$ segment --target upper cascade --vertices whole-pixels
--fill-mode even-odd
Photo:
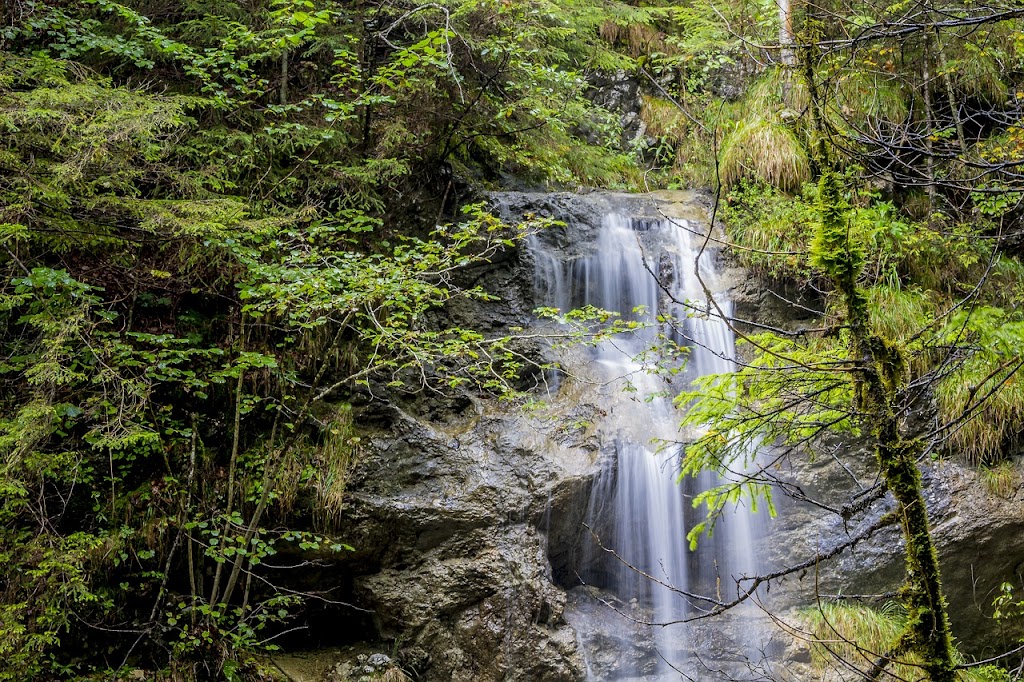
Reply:
[[[588,247],[573,240],[569,254],[549,241],[534,239],[531,245],[535,266],[535,293],[538,303],[565,311],[590,305],[613,313],[630,323],[630,330],[600,342],[581,356],[560,357],[566,374],[561,383],[587,385],[586,395],[600,405],[601,470],[586,509],[586,527],[575,569],[579,585],[600,591],[598,598],[617,606],[596,610],[579,596],[567,616],[577,630],[591,680],[679,679],[678,669],[693,665],[695,643],[682,621],[711,606],[711,601],[685,596],[696,594],[719,600],[740,575],[751,575],[758,568],[753,546],[762,520],[743,509],[727,516],[693,553],[687,547],[686,534],[703,512],[692,509],[691,498],[718,481],[710,474],[677,482],[685,435],[679,431],[680,414],[671,399],[697,376],[732,371],[736,344],[727,320],[732,310],[708,225],[686,202],[687,218],[679,215],[678,205],[655,203],[641,212],[612,198]],[[605,635],[617,617],[622,628],[612,644]],[[750,651],[750,642],[735,642],[740,657]],[[683,361],[686,369],[678,376],[673,370]]]

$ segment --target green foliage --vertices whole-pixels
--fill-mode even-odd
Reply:
[[[741,57],[743,46],[736,33],[731,31],[719,9],[707,3],[689,3],[674,8],[671,16],[674,30],[665,38],[671,52],[659,54],[655,68],[663,72],[677,71],[683,83],[683,91],[692,94],[699,93],[706,89],[710,79],[724,67],[736,64]],[[730,5],[723,10],[730,14],[729,19],[739,18],[732,13],[742,16],[743,8]]]
[[[809,250],[810,262],[822,271],[824,275],[834,281],[839,292],[846,300],[851,324],[859,324],[863,300],[857,286],[866,257],[860,236],[852,220],[848,220],[846,199],[841,189],[840,178],[835,172],[828,171],[820,178],[817,198],[820,216]]]
[[[939,577],[938,560],[925,507],[918,461],[924,449],[921,438],[904,430],[903,413],[909,383],[906,368],[907,345],[884,337],[872,324],[869,299],[863,284],[870,256],[880,241],[878,237],[898,229],[871,216],[885,213],[884,205],[868,211],[851,207],[839,173],[826,167],[819,181],[814,204],[814,235],[808,250],[809,260],[832,291],[830,307],[839,324],[814,334],[796,334],[791,337],[751,337],[756,350],[753,358],[733,373],[713,379],[718,389],[708,400],[709,388],[685,396],[698,402],[686,421],[709,430],[687,449],[687,473],[708,469],[733,478],[732,489],[748,488],[754,496],[764,484],[758,474],[750,474],[750,461],[734,465],[737,453],[752,452],[761,441],[784,449],[779,457],[795,452],[814,452],[830,435],[845,432],[857,436],[862,428],[874,451],[880,478],[897,503],[893,516],[902,525],[907,572],[900,599],[907,612],[905,622],[880,635],[885,641],[880,651],[890,659],[913,653],[929,680],[955,680],[954,652]],[[734,492],[718,489],[704,498],[711,521]],[[877,259],[876,273],[886,273],[890,285],[899,281],[886,257]],[[891,666],[890,660],[875,668],[878,651],[871,654],[869,677],[875,677]],[[871,633],[858,633],[852,651],[838,653],[848,662]],[[818,147],[817,162],[827,163],[827,150]],[[705,521],[691,537],[691,543],[710,526]],[[770,376],[763,389],[758,380],[763,372]]]
[[[689,530],[688,538],[693,546],[703,533],[710,533],[725,507],[745,500],[756,509],[758,498],[767,500],[772,515],[771,486],[762,481],[742,476],[742,472],[750,470],[764,444],[783,449],[810,448],[822,435],[843,433],[858,436],[861,428],[849,408],[854,396],[854,381],[841,368],[848,360],[846,346],[827,339],[797,339],[762,333],[747,339],[753,357],[736,372],[703,377],[695,381],[693,388],[679,395],[675,402],[686,410],[682,425],[694,435],[682,461],[681,476],[695,476],[704,471],[721,472],[726,481],[698,495],[693,502],[694,506],[706,506],[707,519]]]
[[[803,282],[813,275],[807,256],[812,226],[817,219],[809,200],[817,190],[812,186],[805,186],[803,197],[790,197],[769,185],[741,183],[726,194],[724,209],[727,233],[742,264],[754,271],[775,278],[790,278]]]
[[[6,570],[26,575],[24,585],[11,587],[10,604],[47,589],[38,606],[58,612],[68,604],[67,590],[84,582],[89,573],[62,550],[59,565],[44,560],[38,569],[21,551],[28,529],[35,527],[40,540],[61,548],[63,533],[52,531],[46,519],[82,506],[99,536],[135,525],[129,514],[138,494],[150,498],[151,511],[171,535],[185,536],[191,561],[215,565],[218,577],[210,594],[195,584],[190,595],[160,594],[158,600],[175,601],[184,612],[166,619],[160,629],[177,642],[172,650],[179,666],[195,658],[215,667],[260,644],[263,630],[286,617],[267,617],[295,604],[294,596],[271,595],[247,607],[230,602],[239,573],[254,573],[281,543],[293,543],[306,552],[345,545],[325,537],[262,527],[269,506],[286,512],[300,484],[338,506],[351,460],[352,435],[333,435],[349,427],[329,425],[330,437],[344,440],[319,452],[328,460],[324,473],[304,478],[294,467],[293,442],[303,433],[310,409],[343,387],[382,379],[397,386],[429,380],[507,394],[525,361],[509,347],[510,340],[487,338],[473,330],[432,328],[422,323],[426,313],[457,297],[486,298],[479,288],[457,289],[447,279],[460,267],[480,262],[510,243],[515,234],[479,207],[468,207],[465,222],[437,228],[429,242],[403,236],[384,254],[355,251],[343,226],[272,220],[248,222],[208,230],[202,248],[218,253],[234,274],[222,284],[237,295],[234,324],[259,328],[259,320],[274,320],[275,335],[244,332],[227,348],[192,331],[185,335],[124,330],[124,316],[113,313],[101,290],[72,278],[66,271],[36,267],[27,276],[13,277],[5,302],[8,325],[20,331],[8,342],[21,347],[3,369],[20,383],[0,424],[0,449],[11,495],[3,508],[12,530],[0,539]],[[19,674],[42,668],[67,624],[48,612],[27,622],[14,621],[5,626],[18,646]],[[222,466],[228,469],[227,488],[207,493],[224,496],[229,511],[223,516],[187,501],[203,469],[209,477]],[[358,368],[324,386],[317,383],[333,357],[331,348],[344,336],[371,351],[359,359]],[[217,448],[210,424],[218,419],[217,402],[233,384],[234,442],[199,457],[200,439]],[[331,329],[324,362],[305,363],[294,353],[301,335],[320,326]],[[56,513],[33,507],[39,485],[72,487],[88,496],[55,496]],[[167,551],[165,534],[123,555],[147,567],[156,550]],[[261,446],[238,449],[270,427]],[[152,587],[162,574],[149,565],[145,582]],[[119,558],[112,567],[103,561],[89,570],[118,570]],[[260,413],[273,415],[273,425],[261,425]],[[180,407],[190,402],[191,418]]]
[[[965,292],[966,283],[981,280],[986,295],[1002,301],[1011,301],[1019,285],[1021,272],[1018,259],[993,255],[990,241],[979,237],[986,227],[984,223],[952,224],[947,217],[937,213],[927,221],[909,221],[892,201],[881,201],[876,193],[858,188],[855,177],[845,175],[840,182],[849,189],[839,199],[849,208],[844,216],[845,226],[837,236],[841,241],[848,235],[852,248],[861,253],[862,268],[859,280],[863,285],[884,287],[894,292],[917,291],[935,302],[943,302]],[[806,282],[813,276],[809,260],[811,245],[809,237],[820,223],[817,206],[819,194],[817,185],[807,184],[795,198],[763,184],[741,183],[725,196],[724,211],[728,233],[736,247],[736,253],[745,266],[774,277]]]
[[[718,147],[720,130],[736,126],[746,112],[776,120],[769,112],[735,103],[712,92],[718,86],[727,82],[730,88],[741,87],[754,66],[737,30],[758,32],[770,29],[772,9],[758,3],[735,2],[719,6],[698,2],[664,8],[654,24],[660,29],[657,41],[639,41],[648,53],[638,58],[644,103],[640,116],[646,125],[645,138],[636,140],[637,152],[651,167],[644,177],[646,187],[703,187],[717,183],[716,160],[707,150]]]
[[[1015,592],[1016,588],[1010,583],[1003,582],[999,588],[999,593],[993,600],[993,618],[1000,620],[1005,620],[1019,618],[1024,615],[1024,603],[1016,596]]]
[[[81,626],[81,619],[109,610],[110,604],[92,587],[90,575],[104,547],[103,539],[84,533],[77,533],[59,538],[43,535],[38,537],[22,532],[18,536],[5,538],[0,548],[0,558],[6,566],[19,568],[17,572],[7,573],[0,608],[0,631],[3,635],[0,651],[4,658],[4,665],[0,671],[0,680],[10,681],[34,679],[75,669],[60,662],[51,654],[61,644],[61,638],[72,633]],[[21,490],[11,491],[14,486],[7,484],[4,493],[14,493],[5,504],[5,513],[15,507],[31,503]],[[12,471],[4,470],[5,478],[16,480]]]
[[[460,269],[485,262],[536,226],[505,226],[477,205],[445,225],[458,174],[491,184],[508,173],[539,183],[637,187],[648,182],[709,184],[715,175],[709,150],[724,130],[720,159],[731,233],[747,266],[818,287],[844,280],[843,293],[863,297],[864,347],[922,376],[948,355],[935,395],[953,447],[986,462],[1019,444],[1022,400],[1017,390],[1022,266],[985,239],[1015,220],[1018,203],[1011,176],[979,184],[962,214],[932,204],[917,223],[903,218],[898,199],[866,190],[853,173],[814,187],[804,119],[812,91],[788,69],[763,69],[738,35],[767,46],[777,33],[775,5],[744,2],[663,7],[576,0],[568,3],[474,0],[343,3],[332,0],[281,0],[250,7],[231,2],[23,2],[0,30],[0,381],[0,518],[0,643],[9,679],[47,679],[88,673],[77,653],[92,647],[90,626],[140,629],[147,637],[108,634],[108,653],[153,657],[182,677],[238,679],[298,605],[295,596],[277,591],[263,570],[266,560],[303,552],[331,556],[350,548],[331,535],[361,446],[346,405],[353,391],[460,390],[509,397],[527,364],[514,339],[441,324],[438,310],[457,299],[487,300],[483,288],[458,285]],[[831,296],[822,334],[752,336],[750,364],[734,375],[711,377],[683,397],[695,435],[682,472],[742,470],[763,442],[809,450],[826,432],[860,434],[850,332],[839,323],[852,317]],[[942,31],[932,90],[935,122],[918,119],[921,41],[880,40],[854,55],[825,55],[813,65],[825,95],[824,122],[856,152],[865,133],[916,124],[915,138],[945,149],[952,143],[957,98],[1009,107],[1024,49],[1013,22],[1001,22],[959,35]],[[655,79],[642,114],[655,146],[623,154],[617,117],[590,102],[587,77],[595,70],[641,70]],[[954,177],[1019,158],[1021,136],[1010,115],[987,118],[971,164],[937,163]],[[725,507],[764,496],[765,486],[725,474],[721,486],[701,496],[708,532]],[[707,91],[727,70],[755,82],[744,98],[730,103]],[[853,7],[845,30],[898,19],[901,8]],[[303,498],[324,506],[315,531],[293,529],[290,518]],[[616,320],[600,334],[630,330],[631,320]],[[582,311],[574,320],[608,319],[599,311]],[[656,168],[649,176],[636,163],[639,155]],[[981,305],[952,306],[970,293]]]

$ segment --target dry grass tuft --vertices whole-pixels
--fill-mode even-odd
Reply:
[[[667,53],[670,47],[666,44],[664,33],[650,26],[640,23],[628,23],[624,24],[611,20],[603,22],[599,28],[599,36],[611,45],[625,47],[628,55],[635,58],[657,52]]]
[[[392,666],[384,671],[380,678],[380,682],[412,682],[412,678],[410,677],[397,667]]]
[[[360,439],[355,434],[352,424],[351,410],[349,405],[342,405],[337,407],[327,422],[323,434],[323,441],[316,454],[315,471],[311,484],[315,494],[314,512],[329,530],[338,519],[342,511],[345,493],[360,452]]]
[[[666,137],[678,143],[687,133],[689,129],[689,121],[676,105],[665,99],[644,95],[640,115],[646,127],[647,134],[656,137]]]
[[[712,144],[708,130],[713,130],[717,123],[709,113],[696,107],[685,112],[674,103],[666,99],[644,95],[640,114],[648,136],[658,139],[661,150],[668,152],[659,161],[671,162],[670,177],[675,186],[694,187],[708,186],[715,182],[714,156],[707,152]],[[693,119],[702,115],[704,128]]]
[[[734,186],[744,179],[766,183],[786,192],[796,192],[810,177],[810,164],[806,150],[793,131],[784,125],[759,117],[742,121],[723,139],[719,160],[721,181],[726,188]]]

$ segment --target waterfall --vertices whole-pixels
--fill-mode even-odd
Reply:
[[[721,660],[740,659],[750,654],[751,632],[734,628],[734,651],[711,652],[686,624],[662,626],[708,610],[710,604],[685,598],[671,587],[727,599],[736,594],[733,576],[752,574],[758,567],[752,546],[757,519],[742,509],[724,519],[694,553],[689,551],[685,533],[704,513],[692,508],[691,497],[715,482],[713,473],[677,483],[678,463],[681,452],[680,414],[670,399],[693,377],[732,370],[735,346],[732,332],[712,308],[711,314],[692,314],[708,304],[701,280],[712,288],[717,306],[727,315],[732,313],[712,251],[702,253],[699,279],[695,264],[706,224],[663,217],[644,217],[607,211],[589,252],[570,258],[534,242],[536,300],[564,311],[587,305],[620,313],[623,319],[640,323],[638,330],[603,341],[575,360],[565,359],[570,381],[586,387],[585,394],[600,407],[601,469],[591,494],[575,569],[579,582],[567,616],[579,634],[590,680],[637,680],[680,679],[679,669],[699,680],[713,677],[693,669],[695,652]],[[648,350],[665,339],[688,349],[685,373],[673,380],[647,370],[652,359]]]

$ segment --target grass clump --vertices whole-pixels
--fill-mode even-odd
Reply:
[[[335,408],[325,421],[322,443],[317,450],[311,480],[311,486],[315,495],[314,509],[325,527],[329,529],[341,516],[345,494],[360,452],[360,438],[356,435],[353,425],[350,405],[344,404]]]
[[[714,157],[707,152],[712,144],[708,131],[713,130],[715,126],[712,116],[700,102],[690,105],[685,112],[681,105],[664,98],[644,95],[640,114],[645,130],[646,137],[655,141],[644,150],[644,155],[652,161],[656,172],[648,176],[648,180],[658,184],[676,187],[700,187],[714,184]],[[701,121],[698,116],[706,119]]]
[[[744,180],[765,183],[786,192],[794,192],[810,179],[810,163],[806,150],[793,130],[785,125],[760,116],[756,116],[739,122],[723,139],[719,158],[721,183],[727,188],[734,187]]]
[[[898,341],[904,340],[916,334],[933,319],[934,308],[926,293],[916,288],[903,288],[898,285],[879,285],[867,288],[865,292],[868,302],[869,319],[874,330],[889,340]]]
[[[936,349],[925,343],[926,336],[919,333],[928,327],[935,318],[936,306],[932,296],[917,287],[904,287],[897,281],[865,288],[868,316],[871,327],[876,333],[889,341],[904,344],[903,351],[912,375],[916,377],[924,374],[933,366],[938,354]]]
[[[633,157],[625,153],[614,152],[606,148],[589,145],[568,145],[562,149],[561,161],[571,174],[562,181],[575,181],[589,186],[628,191],[640,191],[644,189],[644,172]]]
[[[825,671],[838,657],[862,668],[869,668],[877,657],[889,649],[902,632],[905,613],[896,603],[888,602],[880,610],[863,605],[841,604],[823,602],[807,613],[808,624],[814,640],[811,651],[813,666]],[[888,670],[893,675],[913,679],[914,669],[909,666],[893,665]]]
[[[808,109],[810,102],[809,92],[803,79],[791,69],[777,67],[769,69],[753,83],[744,96],[743,101],[745,110],[758,115],[767,116],[774,113],[792,112],[793,116],[797,116]]]
[[[1003,461],[993,465],[980,467],[979,473],[982,483],[990,494],[1007,499],[1012,498],[1021,483],[1019,474],[1015,466],[1010,461]]]
[[[936,395],[940,421],[953,424],[947,442],[947,449],[965,458],[969,463],[977,465],[997,462],[1021,444],[1024,421],[1024,377],[1018,377],[1011,366],[989,354],[979,352],[964,361],[958,370],[943,379],[937,386]]]
[[[666,41],[666,35],[653,26],[643,23],[634,21],[626,22],[611,20],[605,20],[599,27],[598,31],[601,38],[609,44],[624,48],[628,55],[635,58],[655,53],[664,53],[670,48]]]
[[[845,126],[851,125],[858,127],[874,121],[899,122],[905,120],[909,113],[906,95],[898,82],[888,76],[862,71],[850,71],[837,78],[834,87],[834,97],[827,113],[828,118],[834,125]]]
[[[953,315],[939,337],[939,342],[952,343],[959,339],[968,345],[954,370],[945,376],[936,387],[936,401],[940,420],[947,425],[947,449],[962,456],[972,465],[991,464],[1001,461],[1024,443],[1024,363],[1020,356],[1020,348],[1024,347],[1024,323],[1019,314],[995,307],[981,306],[973,310]]]
[[[742,180],[767,184],[786,192],[795,192],[810,180],[810,159],[799,128],[800,115],[809,107],[809,94],[804,82],[789,69],[773,68],[766,71],[751,85],[736,109],[729,113],[734,122],[723,138],[718,159],[720,182],[727,188],[732,188]]]
[[[646,127],[647,134],[656,137],[668,137],[677,142],[686,136],[691,123],[675,104],[666,99],[652,96],[643,95],[640,116]]]
[[[823,602],[817,608],[806,612],[805,618],[813,640],[811,647],[812,664],[821,671],[846,672],[849,679],[862,679],[862,675],[852,673],[845,665],[850,664],[864,671],[871,669],[877,659],[889,653],[906,628],[906,611],[895,602],[888,602],[877,609],[861,604],[842,604]],[[896,656],[877,679],[884,680],[916,680],[922,677],[921,659],[914,654]],[[957,682],[1008,682],[1010,678],[1006,672],[994,666],[981,666],[957,671]],[[963,657],[959,653],[956,657],[958,664],[964,663]]]
[[[1002,77],[1003,73],[1002,67],[989,51],[975,48],[968,58],[956,60],[947,67],[957,89],[965,96],[980,99],[992,105],[1001,106],[1006,103],[1008,96],[1008,87]]]

